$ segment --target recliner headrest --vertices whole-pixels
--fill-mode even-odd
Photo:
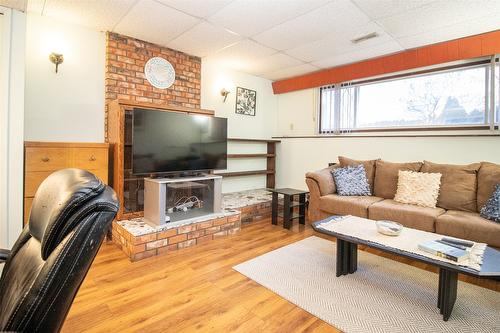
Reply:
[[[45,260],[65,235],[61,235],[61,231],[67,233],[71,230],[65,228],[66,220],[72,216],[77,210],[89,200],[101,194],[104,190],[106,186],[103,182],[90,172],[78,169],[64,169],[55,172],[45,179],[37,190],[32,205],[29,221],[29,227],[31,235],[41,242],[42,258]]]

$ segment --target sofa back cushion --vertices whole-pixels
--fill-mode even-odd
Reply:
[[[356,160],[348,158],[343,156],[339,156],[338,158],[340,163],[340,166],[343,167],[360,165],[363,165],[366,172],[367,179],[370,186],[370,189],[373,194],[374,184],[376,161],[380,159],[372,160]]]
[[[492,163],[486,162],[482,162],[480,168],[478,172],[478,179],[477,202],[478,210],[480,210],[486,203],[491,196],[497,184],[500,183],[500,165]]]
[[[477,212],[477,174],[481,164],[477,163],[466,165],[437,164],[431,162],[425,161],[420,171],[430,173],[442,173],[440,193],[437,206],[450,210],[457,210],[473,212]]]
[[[423,163],[419,162],[401,163],[393,163],[381,160],[377,160],[376,163],[374,185],[374,190],[373,192],[375,196],[387,199],[393,199],[396,193],[398,182],[398,171],[412,171],[419,172]]]

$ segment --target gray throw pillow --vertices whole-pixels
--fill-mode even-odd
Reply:
[[[500,223],[500,184],[497,184],[494,191],[491,196],[488,200],[486,204],[482,207],[480,213],[481,217]]]
[[[363,165],[357,165],[355,166],[349,166],[332,170],[332,174],[334,179],[338,195],[343,196],[370,196],[371,192],[369,184],[367,178],[365,169]]]

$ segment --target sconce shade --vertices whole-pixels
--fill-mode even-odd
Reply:
[[[62,54],[52,53],[49,55],[49,59],[54,65],[55,63],[55,72],[58,73],[58,66],[63,63],[64,59],[63,55]]]
[[[225,97],[223,98],[223,102],[225,102],[227,98],[228,94],[229,96],[230,91],[229,91],[224,88],[222,89],[221,90],[221,96]]]

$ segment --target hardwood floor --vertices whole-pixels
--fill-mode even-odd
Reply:
[[[112,243],[103,244],[74,302],[63,328],[63,332],[134,332],[138,331],[153,332],[338,332],[338,330],[242,275],[231,268],[235,265],[275,249],[313,235],[328,238],[313,231],[311,227],[295,225],[290,232],[279,226],[273,226],[269,219],[244,226],[239,234],[204,244],[133,263]],[[480,280],[466,277],[468,281],[500,292],[500,281]],[[395,258],[402,262],[433,271],[432,267],[402,259]],[[368,250],[373,253],[383,254],[374,250]]]

